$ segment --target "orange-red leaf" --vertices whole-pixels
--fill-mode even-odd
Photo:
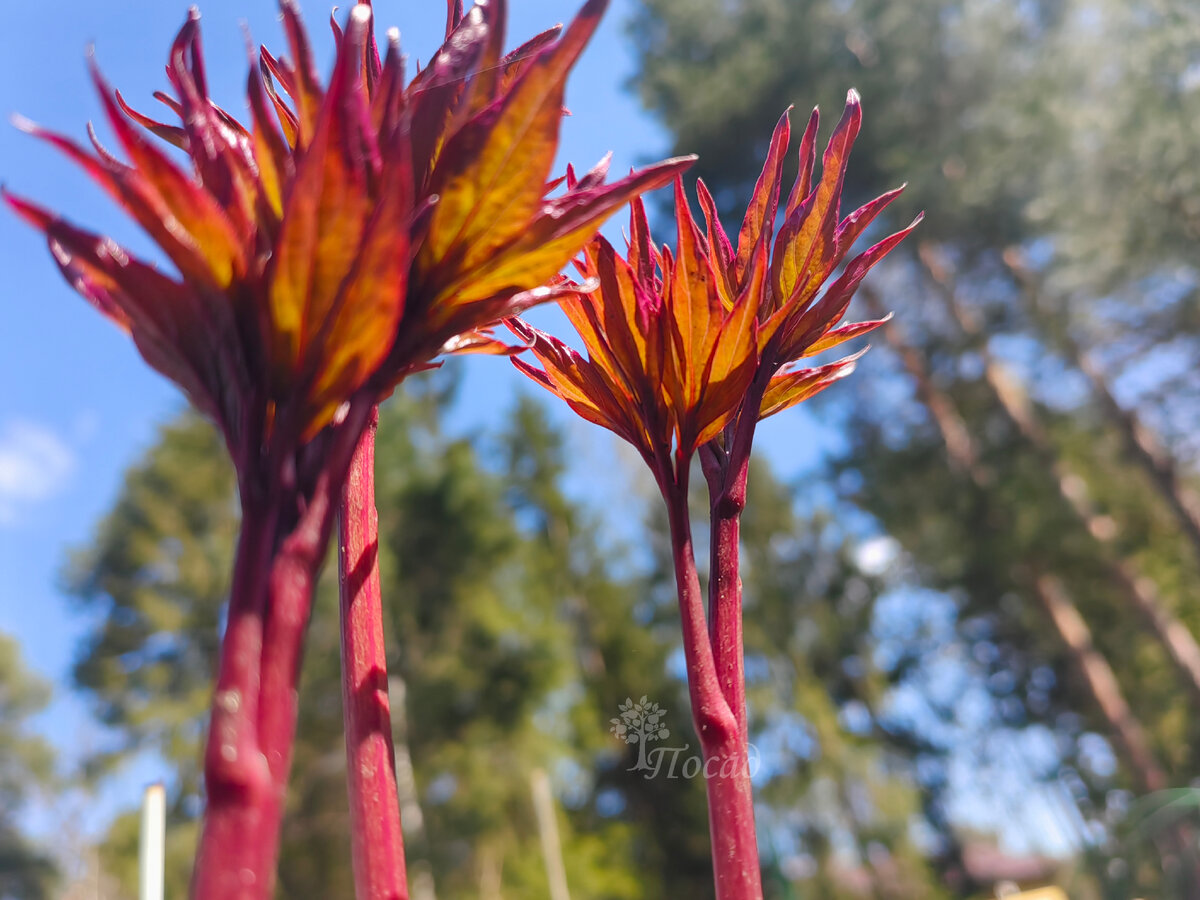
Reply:
[[[819,112],[815,107],[810,116],[801,140],[798,153],[798,173],[786,205],[784,214],[785,220],[790,217],[803,200],[810,194],[812,174],[815,166],[816,138],[819,122]]]
[[[717,287],[717,277],[708,256],[704,251],[699,230],[691,215],[681,178],[675,178],[675,207],[678,230],[678,243],[671,274],[670,291],[666,298],[673,328],[673,344],[675,351],[676,383],[672,385],[679,410],[694,409],[699,402],[703,384],[703,373],[720,333],[720,324],[725,318],[726,312]]]
[[[828,276],[836,261],[836,245],[835,236],[838,223],[840,197],[850,150],[861,125],[861,108],[857,93],[852,90],[848,95],[845,110],[831,137],[822,161],[822,178],[816,189],[789,214],[776,239],[772,271],[773,285],[777,305],[781,307],[804,301]]]
[[[32,203],[4,191],[4,199],[24,219],[46,235],[53,256],[70,284],[110,319],[130,333],[148,363],[181,386],[202,409],[213,410],[215,401],[208,388],[212,384],[211,367],[217,364],[218,353],[205,337],[218,330],[222,317],[220,308],[204,307],[190,289],[130,255],[114,241],[81,230]]]
[[[473,270],[524,232],[542,202],[543,186],[556,154],[565,78],[595,29],[607,0],[589,0],[559,41],[541,52],[502,101],[465,123],[443,146],[430,188],[440,199],[430,218],[427,236],[418,255],[417,266],[423,277],[441,288],[461,273]]]
[[[388,166],[382,183],[379,202],[367,226],[351,270],[345,278],[320,335],[320,371],[309,395],[313,416],[308,428],[313,433],[328,422],[340,403],[366,382],[391,350],[393,336],[400,321],[406,297],[408,260],[408,228],[411,217],[410,172],[402,159]]]
[[[827,288],[823,296],[800,316],[789,322],[777,358],[783,363],[811,353],[809,349],[839,323],[860,283],[872,267],[900,243],[922,220],[924,214],[920,214],[908,227],[883,239],[852,260],[838,279]]]
[[[698,196],[706,222],[709,249],[714,259],[714,266],[719,277],[719,287],[723,301],[728,308],[732,307],[740,279],[734,268],[734,249],[720,221],[715,201],[702,179],[697,179],[696,187]]]
[[[283,87],[295,104],[295,120],[297,124],[297,133],[294,145],[297,149],[303,148],[313,139],[322,105],[323,97],[310,44],[295,0],[280,0],[281,13],[292,56],[289,66],[273,70]]]
[[[499,250],[472,272],[460,276],[459,280],[441,292],[443,296],[452,296],[458,304],[472,302],[516,285],[544,283],[565,266],[609,215],[633,197],[664,184],[676,174],[691,165],[695,156],[665,161],[638,171],[622,180],[587,191],[576,191],[544,202],[539,213],[510,244]]]
[[[116,90],[114,94],[117,103],[122,111],[141,126],[165,141],[180,149],[187,150],[188,142],[186,131],[181,127],[168,125],[153,119],[135,110],[126,103],[120,91]]]
[[[213,241],[207,252],[176,217],[160,194],[143,175],[134,169],[111,160],[96,157],[68,138],[46,131],[23,119],[17,119],[16,124],[25,131],[50,143],[78,164],[138,222],[162,248],[186,278],[219,286],[232,278],[233,264],[231,253],[223,253],[223,241]]]
[[[286,383],[304,368],[313,339],[325,328],[343,283],[355,264],[364,235],[368,208],[367,179],[371,174],[366,157],[368,111],[364,87],[357,77],[362,34],[368,23],[352,22],[338,52],[337,64],[313,136],[297,166],[295,180],[284,207],[283,223],[270,275],[269,304],[272,329],[272,362],[279,383]]]
[[[769,244],[773,230],[778,204],[784,157],[790,136],[789,107],[780,118],[772,135],[763,168],[751,196],[739,235],[735,265],[735,283],[740,286],[751,256],[760,240]]]
[[[805,354],[809,356],[814,356],[868,333],[885,324],[892,319],[893,314],[889,313],[882,319],[851,323],[835,328],[829,331],[821,338],[807,347]]]
[[[632,398],[618,385],[611,381],[600,369],[558,340],[518,320],[509,323],[511,329],[530,345],[530,349],[544,367],[542,371],[517,358],[513,358],[514,365],[537,383],[561,397],[580,416],[612,431],[646,454],[653,453],[656,438],[652,438],[639,412],[633,408]]]
[[[824,366],[800,369],[779,374],[772,378],[764,395],[759,416],[762,419],[787,409],[813,396],[854,371],[858,360],[869,348],[865,348],[855,354]]]

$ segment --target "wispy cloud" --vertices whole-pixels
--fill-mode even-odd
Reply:
[[[76,465],[76,458],[70,447],[53,432],[44,426],[27,420],[12,419],[0,424],[0,526],[14,524],[24,509],[53,497],[64,488]]]

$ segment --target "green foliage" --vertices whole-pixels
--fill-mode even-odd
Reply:
[[[639,877],[637,897],[656,898],[671,892],[700,897],[712,895],[712,877],[703,786],[696,780],[645,777],[635,770],[637,747],[618,744],[608,731],[609,722],[629,695],[647,695],[669,709],[674,745],[689,739],[694,747],[686,689],[667,661],[679,642],[672,570],[663,546],[655,556],[656,567],[640,576],[617,580],[609,574],[624,555],[598,543],[602,522],[563,495],[561,485],[568,468],[563,438],[550,424],[541,405],[524,396],[517,403],[501,443],[509,502],[517,519],[533,539],[532,588],[540,592],[572,630],[578,690],[564,739],[588,763],[590,787],[586,800],[572,804],[572,826],[596,847],[598,837],[615,828],[625,843],[623,852]],[[639,507],[636,497],[625,497],[618,508],[621,513]],[[650,527],[650,540],[664,540],[665,531]],[[594,850],[576,860],[567,852],[568,865],[584,863]]]
[[[24,667],[16,640],[0,631],[0,897],[22,900],[42,900],[49,897],[56,880],[56,866],[48,855],[29,840],[21,831],[18,816],[34,789],[51,786],[54,778],[53,764],[54,754],[45,741],[28,733],[28,719],[43,709],[49,701],[49,687]]]
[[[1061,144],[1046,158],[1030,214],[1035,223],[1065,237],[1059,245],[1062,282],[1104,292],[1154,273],[1159,267],[1194,266],[1196,244],[1200,237],[1200,170],[1196,165],[1200,136],[1194,125],[1200,115],[1200,83],[1196,61],[1200,56],[1200,11],[1193,4],[1157,2],[1122,3],[1111,0],[1092,7],[1073,3],[1063,25],[1048,36],[1047,51],[1038,64],[1047,88],[1038,119],[1054,118],[1060,125]],[[1026,130],[1034,127],[1023,108],[1014,108],[1011,114],[1024,117]],[[1138,303],[1140,291],[1132,291],[1127,298]]]

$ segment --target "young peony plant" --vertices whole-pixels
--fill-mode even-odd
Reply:
[[[508,352],[489,332],[498,321],[565,292],[556,275],[610,213],[643,191],[666,183],[692,160],[669,160],[607,185],[605,161],[560,194],[550,174],[556,152],[565,82],[607,4],[589,0],[565,33],[553,28],[504,56],[505,0],[480,1],[465,16],[460,2],[449,0],[445,43],[426,68],[407,81],[395,31],[382,60],[374,42],[370,4],[354,6],[344,31],[334,23],[338,54],[328,86],[321,85],[296,4],[280,0],[290,60],[263,50],[247,81],[251,123],[245,127],[208,98],[197,13],[193,10],[170,50],[167,73],[175,95],[155,95],[178,116],[179,124],[162,123],[135,111],[92,70],[105,114],[129,161],[124,164],[92,138],[92,149],[21,122],[84,168],[157,243],[178,274],[141,262],[111,240],[83,230],[27,200],[5,192],[8,205],[46,236],[53,257],[74,288],[131,336],[147,363],[175,382],[219,426],[237,470],[242,519],[204,763],[207,803],[191,891],[197,899],[272,897],[277,849],[296,719],[296,683],[314,582],[341,504],[343,666],[355,878],[358,897],[407,897],[399,815],[393,782],[378,576],[372,463],[374,406],[407,376],[450,352]],[[158,147],[146,132],[184,152],[188,169]]]
[[[627,253],[622,257],[602,236],[592,240],[575,266],[597,289],[562,297],[559,302],[586,349],[586,356],[520,320],[508,323],[542,365],[540,369],[516,357],[512,361],[525,374],[566,401],[579,415],[616,433],[636,448],[653,473],[667,506],[693,720],[703,752],[717,900],[753,900],[762,896],[748,760],[738,543],[752,441],[758,421],[807,399],[851,372],[861,352],[821,366],[805,367],[794,364],[877,328],[884,320],[839,325],[865,273],[913,229],[921,218],[850,260],[835,281],[825,286],[858,237],[898,194],[893,190],[842,218],[839,207],[849,152],[862,121],[859,97],[853,90],[823,157],[821,179],[812,187],[818,115],[814,109],[800,144],[800,171],[784,207],[778,233],[781,172],[789,138],[788,113],[780,119],[734,247],[721,226],[712,197],[701,180],[696,187],[707,226],[703,232],[691,214],[681,178],[675,177],[676,249],[654,247],[641,200],[634,200]],[[712,565],[706,614],[695,563],[687,498],[690,463],[698,453],[710,492]]]

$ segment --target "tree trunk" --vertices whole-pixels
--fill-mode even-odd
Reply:
[[[1089,692],[1106,721],[1132,774],[1146,790],[1156,790],[1167,785],[1164,771],[1154,758],[1145,731],[1124,699],[1117,679],[1108,661],[1092,643],[1085,621],[1059,580],[1040,573],[1035,579],[1034,588],[1060,638],[1083,672]],[[918,394],[927,404],[944,439],[951,462],[980,488],[987,490],[992,477],[981,465],[964,421],[952,399],[934,384],[919,352],[905,341],[895,322],[884,325],[885,337],[918,385]],[[870,288],[864,286],[860,291],[873,316],[882,316],[882,303]]]
[[[409,730],[406,704],[407,686],[403,676],[393,673],[388,678],[389,699],[392,712],[394,759],[397,791],[405,834],[406,853],[409,871],[411,900],[437,900],[432,866],[428,858],[428,843],[408,738]]]
[[[1155,757],[1144,729],[1133,714],[1107,661],[1093,644],[1090,630],[1058,579],[1048,575],[1037,575],[1035,579],[1035,590],[1107,721],[1112,727],[1133,775],[1143,791],[1152,792],[1166,788],[1169,780]]]
[[[1003,258],[1014,278],[1021,287],[1026,310],[1046,328],[1058,351],[1087,378],[1101,410],[1110,424],[1121,433],[1129,458],[1142,469],[1172,512],[1193,549],[1196,559],[1200,563],[1200,496],[1180,479],[1177,463],[1155,434],[1142,422],[1135,411],[1124,408],[1117,402],[1102,368],[1065,329],[1046,322],[1046,316],[1039,301],[1041,293],[1036,277],[1015,249],[1009,249]]]
[[[1190,691],[1196,708],[1200,710],[1200,644],[1187,627],[1164,603],[1153,580],[1144,574],[1134,562],[1119,555],[1115,542],[1117,531],[1111,519],[1099,513],[1089,500],[1085,480],[1074,471],[1059,453],[1039,420],[1027,393],[1016,377],[991,355],[985,345],[979,348],[985,367],[985,378],[1005,414],[1030,447],[1040,456],[1053,476],[1059,491],[1081,523],[1104,550],[1101,555],[1110,578],[1119,588],[1150,631],[1162,645]],[[982,327],[959,303],[949,272],[939,265],[931,249],[922,244],[920,257],[949,310],[967,336],[982,338]]]

